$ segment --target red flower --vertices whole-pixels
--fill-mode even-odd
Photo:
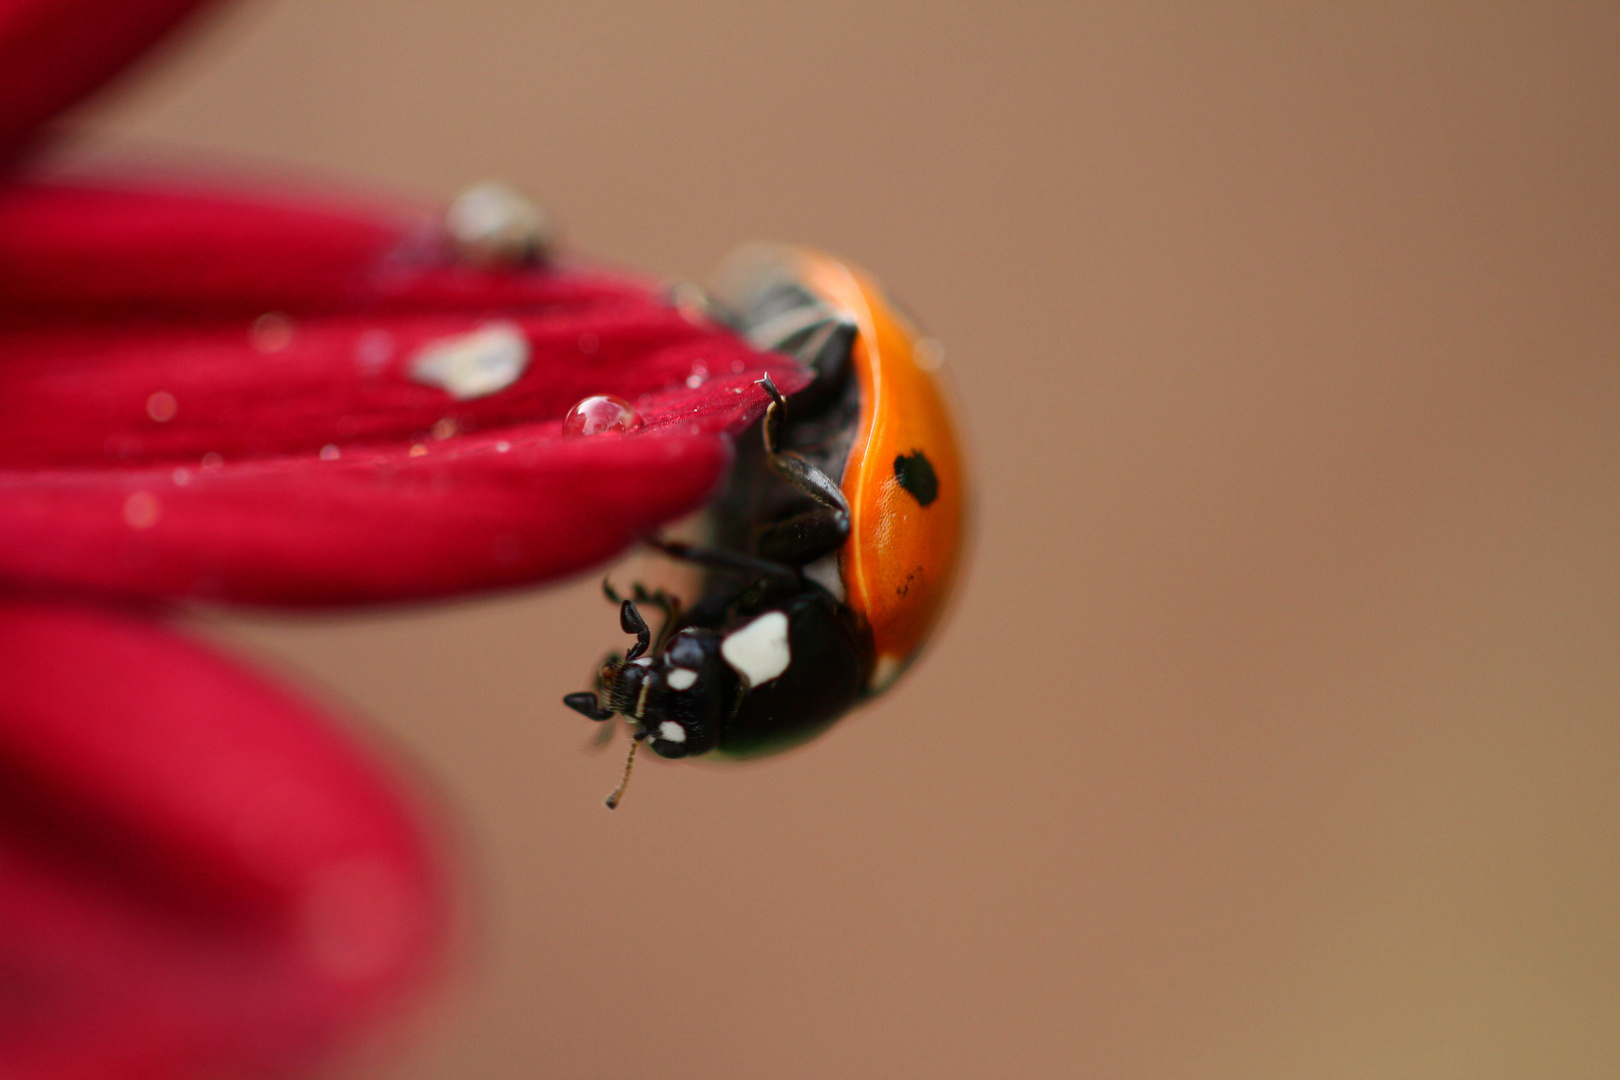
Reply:
[[[804,384],[802,371],[661,300],[648,286],[575,266],[488,267],[460,255],[441,227],[418,214],[344,209],[175,188],[29,182],[0,184],[0,700],[0,1076],[181,1077],[285,1070],[407,998],[442,961],[448,888],[432,843],[395,781],[308,705],[175,634],[151,617],[188,599],[307,606],[417,599],[538,582],[587,569],[704,501],[730,460],[730,438],[759,415],[766,399],[753,383],[767,372],[787,391]],[[0,0],[0,160],[13,157],[38,124],[125,62],[193,5],[175,0]],[[562,422],[571,405],[595,393],[625,398],[641,418],[633,434],[568,435]]]

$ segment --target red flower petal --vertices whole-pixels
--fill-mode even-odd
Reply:
[[[228,1076],[297,1065],[336,1035],[398,1006],[440,963],[446,923],[446,893],[419,824],[403,809],[397,788],[307,706],[153,624],[98,611],[11,603],[0,609],[0,891],[0,1074],[35,1078]]]
[[[0,0],[0,160],[11,157],[37,126],[89,93],[154,43],[199,4],[201,0]]]
[[[729,462],[729,439],[762,412],[766,398],[753,382],[768,373],[789,393],[807,376],[784,357],[758,354],[723,329],[681,313],[643,285],[580,270],[489,271],[458,263],[432,229],[300,207],[176,193],[33,187],[0,194],[0,491],[8,520],[0,536],[0,580],[144,597],[195,596],[260,603],[321,604],[418,598],[544,580],[587,568],[703,502]],[[413,375],[421,358],[444,343],[490,336],[527,352],[527,368],[505,390],[461,400]],[[577,400],[606,392],[633,402],[644,422],[635,436],[564,437],[560,420]]]

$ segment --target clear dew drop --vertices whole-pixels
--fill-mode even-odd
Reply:
[[[157,498],[149,492],[139,491],[128,495],[123,506],[123,516],[126,524],[135,529],[147,529],[156,523],[160,515],[160,505]]]
[[[146,404],[146,412],[150,419],[158,423],[165,423],[173,419],[178,413],[178,401],[172,393],[160,390],[153,393],[148,397]]]
[[[395,350],[394,336],[387,331],[378,329],[365,331],[358,336],[355,343],[355,359],[356,367],[363,376],[374,377],[382,373],[393,359]]]
[[[267,354],[279,352],[285,349],[291,344],[294,334],[294,324],[290,317],[280,312],[268,312],[257,317],[250,326],[249,333],[250,344],[256,351]]]
[[[563,435],[572,437],[633,432],[642,426],[642,417],[629,402],[613,395],[592,395],[575,404],[564,417],[562,427]]]
[[[695,283],[682,281],[671,285],[666,292],[666,298],[688,321],[699,324],[707,321],[710,308],[710,300],[705,290]]]
[[[418,383],[442,388],[455,400],[469,400],[494,394],[509,387],[521,377],[531,361],[529,343],[521,327],[509,322],[498,321],[486,324],[474,331],[428,343],[417,352],[410,363],[410,377]]]
[[[341,456],[341,450],[336,444],[325,444],[319,452],[320,459],[324,461],[333,461],[338,460]]]
[[[486,181],[467,188],[450,205],[445,214],[446,230],[461,256],[472,263],[495,266],[523,266],[544,260],[556,243],[556,226],[548,213],[512,187],[496,181]]]

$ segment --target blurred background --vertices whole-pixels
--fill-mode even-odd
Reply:
[[[437,1009],[392,1049],[333,1067],[339,1078],[682,1077],[1590,1077],[1620,1074],[1620,7],[1611,5],[1073,6],[1039,4],[566,4],[503,0],[247,0],[199,27],[73,118],[80,160],[152,154],[278,169],[438,202],[487,176],[511,180],[557,213],[573,249],[657,275],[700,277],[735,243],[759,237],[813,242],[869,267],[942,339],[977,471],[977,550],[953,619],[923,662],[895,690],[804,751],[744,769],[647,762],[617,814],[602,809],[623,749],[587,754],[591,726],[558,703],[621,636],[594,579],[521,597],[347,619],[214,618],[210,631],[354,704],[433,784],[469,866],[469,962]]]

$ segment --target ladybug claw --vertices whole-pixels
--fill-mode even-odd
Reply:
[[[755,385],[762,387],[772,399],[777,406],[784,407],[786,403],[784,397],[774,383],[769,374],[756,381]]]

